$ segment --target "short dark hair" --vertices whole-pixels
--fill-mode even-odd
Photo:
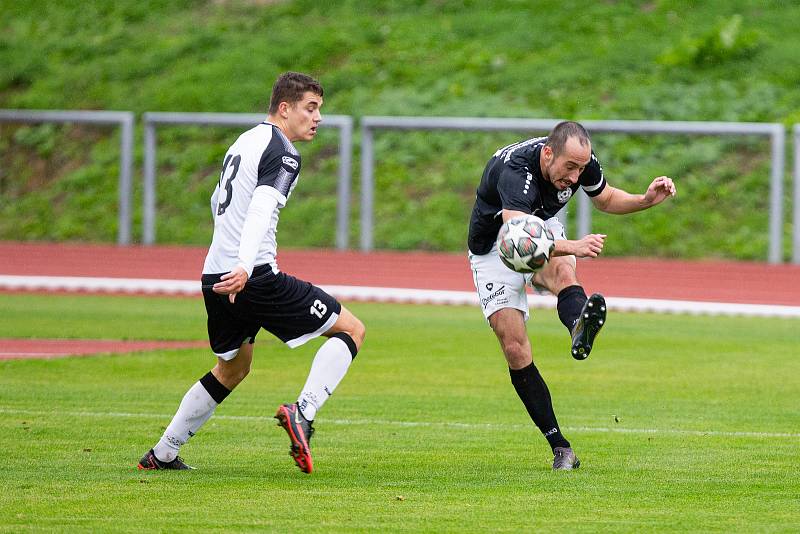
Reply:
[[[268,113],[272,115],[276,114],[280,103],[285,102],[293,104],[302,100],[304,94],[309,91],[321,97],[323,96],[323,89],[320,83],[310,76],[300,73],[290,71],[280,75],[273,86]]]
[[[570,121],[563,121],[556,125],[549,134],[545,146],[550,146],[553,152],[556,157],[562,153],[567,141],[571,137],[576,137],[582,146],[591,146],[591,141],[588,133],[582,125],[576,122]]]

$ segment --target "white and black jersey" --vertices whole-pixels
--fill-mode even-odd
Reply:
[[[226,273],[241,263],[250,263],[248,274],[254,266],[270,264],[272,272],[278,273],[276,258],[277,251],[276,232],[280,208],[284,207],[297,182],[301,164],[299,152],[277,126],[264,122],[243,133],[226,152],[219,182],[211,201],[214,220],[213,238],[204,264],[203,273]],[[274,208],[266,210],[265,220],[256,222],[267,229],[260,243],[254,243],[251,256],[244,262],[240,257],[240,247],[247,217],[254,195],[269,199]]]
[[[606,185],[601,166],[593,151],[591,160],[579,177],[578,182],[562,192],[543,177],[539,163],[540,153],[548,137],[539,137],[506,146],[496,152],[486,166],[476,193],[476,200],[471,216],[468,238],[468,247],[471,252],[478,255],[487,254],[496,240],[502,221],[502,209],[518,211],[535,215],[545,220],[555,216],[581,186],[590,197],[598,195]]]
[[[279,271],[276,262],[276,230],[279,214],[297,183],[301,164],[299,153],[278,127],[265,122],[243,133],[226,153],[219,182],[211,201],[214,223],[213,239],[205,261],[201,283],[208,319],[207,324],[209,341],[213,351],[221,358],[228,360],[235,357],[244,342],[252,343],[262,327],[293,348],[328,331],[337,320],[342,307],[336,299],[314,285]],[[227,295],[214,292],[213,285],[221,281],[221,276],[239,265],[247,271],[248,280],[233,303]]]

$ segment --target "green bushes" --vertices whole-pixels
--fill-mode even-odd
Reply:
[[[743,0],[694,4],[677,1],[565,2],[557,10],[548,2],[483,3],[466,1],[370,2],[203,2],[60,2],[0,0],[0,108],[263,112],[276,74],[287,69],[306,71],[320,78],[326,88],[324,113],[367,115],[479,116],[590,119],[635,119],[800,122],[800,69],[794,68],[800,44],[794,21],[800,19],[800,6]],[[608,254],[766,258],[766,198],[769,158],[767,146],[757,139],[596,135],[597,151],[613,184],[641,190],[653,175],[669,174],[679,182],[680,194],[673,204],[628,219],[595,215],[595,223],[609,232]],[[116,234],[117,135],[100,129],[0,124],[0,239],[71,239],[113,241]],[[462,251],[469,212],[483,165],[495,149],[523,134],[453,134],[425,132],[383,133],[376,135],[376,246]],[[158,242],[206,244],[210,235],[208,200],[225,151],[239,129],[170,127],[159,129]],[[325,131],[313,145],[300,145],[304,163],[302,182],[282,215],[281,246],[334,246],[337,136]],[[141,132],[137,134],[134,239],[141,237]],[[351,241],[358,244],[358,154],[356,150]]]

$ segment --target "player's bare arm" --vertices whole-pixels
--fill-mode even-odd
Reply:
[[[614,214],[627,214],[647,209],[661,203],[668,198],[676,195],[676,188],[672,179],[661,175],[653,180],[644,194],[631,194],[621,189],[610,186],[605,187],[601,193],[591,199],[595,206],[602,211]]]
[[[589,234],[578,240],[563,240],[557,239],[555,242],[555,247],[551,255],[553,257],[573,255],[577,257],[584,257],[593,258],[598,256],[601,252],[604,245],[604,241],[607,236],[604,234]]]
[[[591,258],[596,257],[600,254],[604,245],[605,234],[589,234],[578,240],[565,240],[557,239],[555,242],[555,247],[551,255],[552,257],[573,255],[577,257],[587,257]],[[520,211],[503,209],[502,213],[503,223],[516,217],[530,215]]]

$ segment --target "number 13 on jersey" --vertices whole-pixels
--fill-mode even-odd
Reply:
[[[225,200],[218,203],[217,215],[223,215],[230,204],[232,199],[233,182],[238,172],[241,160],[241,156],[228,154],[224,162],[220,180],[220,194],[225,190]],[[230,173],[227,172],[231,169]]]

